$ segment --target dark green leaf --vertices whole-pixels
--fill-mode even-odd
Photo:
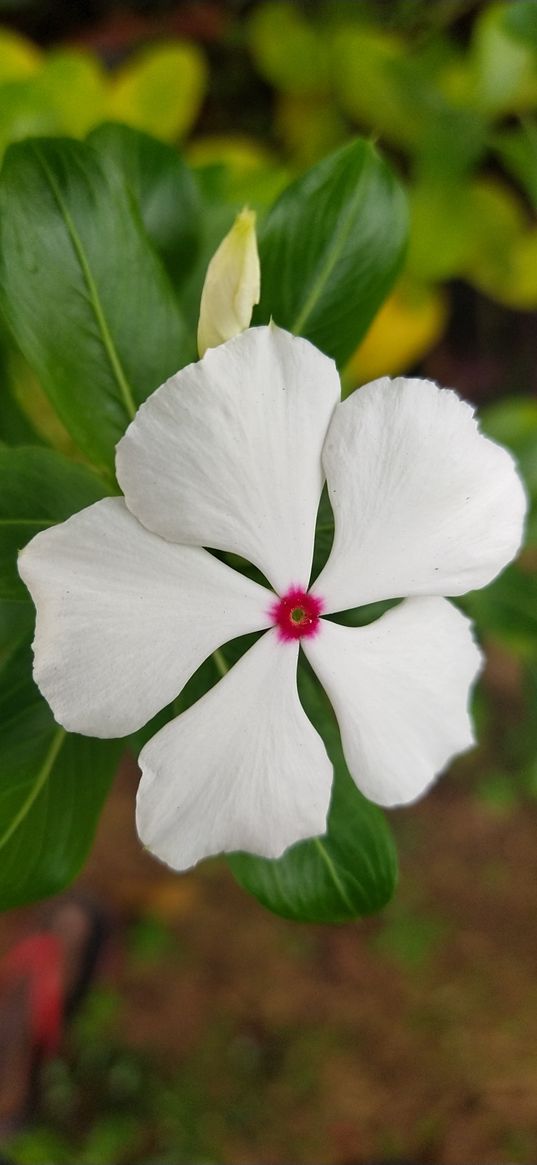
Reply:
[[[20,599],[30,601],[29,595],[17,573],[17,554],[36,533],[65,519],[78,510],[90,505],[104,496],[107,491],[102,481],[87,467],[75,464],[55,451],[32,447],[0,448],[0,599]]]
[[[197,256],[200,239],[200,197],[192,173],[176,149],[142,132],[118,123],[105,123],[92,132],[87,140],[98,152],[104,163],[114,166],[129,188],[137,205],[147,234],[164,261],[173,282],[178,286],[182,284]]]
[[[326,158],[284,191],[262,224],[259,241],[262,273],[260,304],[254,315],[254,322],[268,322],[272,316],[275,323],[309,339],[342,366],[357,346],[391,287],[402,262],[407,230],[407,215],[404,195],[391,171],[370,143],[357,139]]]
[[[28,641],[32,634],[34,622],[34,610],[32,604],[0,599],[0,669],[4,666],[5,662],[12,656],[20,644],[24,641]]]
[[[227,859],[240,885],[257,897],[262,904],[283,917],[308,922],[342,922],[380,910],[392,897],[397,877],[397,862],[394,844],[385,818],[380,810],[362,797],[348,773],[342,754],[338,731],[317,681],[304,670],[301,675],[301,698],[310,716],[318,728],[321,719],[324,739],[335,768],[335,781],[327,835],[302,842],[288,849],[281,859],[269,860],[242,853]]]
[[[68,734],[55,723],[46,703],[42,700],[31,678],[31,651],[27,645],[20,648],[0,671],[0,768],[2,775],[0,786],[0,909],[15,906],[58,892],[76,875],[83,862],[93,837],[100,810],[121,753],[122,742],[92,740]]]
[[[0,441],[8,445],[27,444],[43,444],[42,440],[37,434],[22,410],[13,392],[12,378],[10,370],[10,359],[13,355],[6,330],[3,326],[0,318]]]
[[[96,151],[86,144],[63,139],[42,139],[15,144],[8,150],[0,180],[0,305],[17,342],[75,441],[96,464],[112,467],[116,444],[140,402],[181,365],[185,338],[184,327],[170,284],[143,229],[130,195],[113,171],[108,172]]]

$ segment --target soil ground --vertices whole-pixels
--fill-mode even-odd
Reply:
[[[222,862],[207,863],[194,874],[175,878],[141,851],[133,827],[134,766],[124,766],[104,812],[94,852],[78,884],[103,904],[114,924],[99,980],[121,1000],[114,1019],[114,1040],[151,1064],[164,1088],[175,1081],[171,1107],[184,1160],[250,1165],[357,1163],[390,1159],[450,1165],[532,1164],[537,1161],[537,885],[536,809],[528,805],[501,810],[478,799],[464,775],[444,779],[423,803],[392,815],[401,851],[401,884],[395,900],[380,918],[334,927],[291,924],[269,914],[235,885]],[[39,908],[9,914],[0,924],[0,949],[31,924]],[[149,1121],[140,1155],[117,1160],[179,1160],[163,1154],[162,1132]]]

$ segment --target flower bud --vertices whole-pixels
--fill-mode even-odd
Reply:
[[[198,331],[198,350],[201,358],[208,348],[217,346],[243,331],[249,326],[254,305],[260,301],[260,268],[255,229],[256,213],[246,208],[238,214],[231,229],[225,237],[209,263],[201,297]]]

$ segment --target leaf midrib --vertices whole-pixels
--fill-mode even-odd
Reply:
[[[341,898],[346,907],[350,911],[351,916],[355,916],[357,912],[356,908],[347,894],[344,886],[339,876],[336,868],[326,848],[323,844],[321,838],[313,838],[314,843],[319,852],[324,863]]]
[[[93,273],[81,239],[55,178],[45,158],[35,145],[34,150],[55,198],[60,212],[63,217],[89,293],[89,298],[101,337],[101,340],[107,356],[123,402],[130,420],[134,419],[137,409],[131,387],[128,381],[108,326]]]
[[[65,729],[59,727],[53,735],[49,748],[26,797],[18,811],[0,838],[0,850],[6,846],[23,823],[41,792],[44,788],[51,774],[53,767],[66,737]]]
[[[295,334],[302,334],[306,321],[313,312],[322,295],[327,282],[344,249],[350,235],[357,207],[363,200],[363,193],[361,189],[356,196],[350,202],[347,214],[342,220],[339,230],[332,236],[332,241],[327,250],[326,257],[302,308],[298,313],[291,325],[290,331]],[[365,169],[364,165],[360,175],[361,179]]]

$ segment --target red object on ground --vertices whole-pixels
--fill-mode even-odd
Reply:
[[[32,934],[19,942],[0,962],[0,992],[23,982],[27,985],[29,1006],[28,1011],[30,1041],[34,1049],[47,1056],[53,1056],[59,1046],[62,1030],[65,993],[63,979],[64,949],[60,938],[51,932]]]

